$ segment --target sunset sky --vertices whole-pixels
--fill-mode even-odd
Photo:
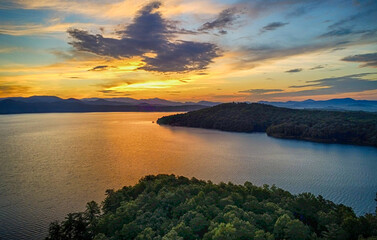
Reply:
[[[352,97],[356,99],[377,99],[377,1],[371,0],[192,0],[145,1],[141,0],[95,0],[89,1],[69,0],[0,0],[0,98],[14,96],[53,95],[65,98],[107,97],[158,98],[181,101],[197,101],[202,100],[221,101],[296,100]]]

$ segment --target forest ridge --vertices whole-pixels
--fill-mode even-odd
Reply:
[[[346,111],[304,110],[276,107],[264,104],[252,103],[226,103],[212,107],[186,113],[167,116],[158,119],[157,123],[164,125],[192,127],[238,132],[266,132],[268,136],[280,138],[296,139],[329,143],[340,143],[362,145],[367,145],[377,147],[377,114],[373,113]]]

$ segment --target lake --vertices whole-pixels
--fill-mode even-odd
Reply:
[[[160,126],[153,122],[158,118],[173,113],[50,113],[40,114],[0,115],[0,239],[42,239],[46,235],[49,223],[54,220],[62,220],[68,212],[84,210],[86,202],[93,200],[100,202],[104,199],[105,189],[118,189],[125,185],[133,185],[142,177],[149,174],[169,173],[218,182],[232,182],[242,184],[248,180],[256,185],[273,184],[293,193],[310,192],[319,194],[332,201],[352,206],[357,214],[374,212],[375,206],[374,200],[377,189],[377,148],[347,145],[314,143],[302,141],[275,139],[260,133],[253,134],[224,132],[213,130]]]

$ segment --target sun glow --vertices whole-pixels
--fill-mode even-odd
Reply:
[[[125,84],[119,86],[107,88],[106,90],[115,91],[141,91],[147,89],[165,89],[172,88],[172,87],[184,84],[184,82],[177,80],[169,80],[165,81],[155,81],[139,83]]]

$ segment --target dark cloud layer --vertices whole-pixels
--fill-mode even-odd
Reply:
[[[92,68],[89,70],[87,71],[102,71],[106,70],[109,66],[105,65],[99,65],[101,66],[96,66]]]
[[[372,67],[376,68],[377,66],[377,51],[376,53],[362,54],[350,56],[348,56],[342,59],[343,61],[352,62],[357,62],[364,63],[359,66],[362,67]]]
[[[171,40],[174,34],[178,31],[173,22],[164,19],[157,10],[161,4],[160,2],[152,2],[141,9],[131,24],[127,26],[122,30],[117,32],[121,38],[106,38],[99,34],[91,34],[86,31],[77,29],[69,29],[68,33],[74,40],[70,43],[76,50],[89,52],[104,56],[108,56],[116,58],[127,58],[137,56],[141,56],[146,65],[140,68],[148,71],[167,72],[181,72],[205,69],[214,58],[219,56],[219,49],[215,44],[189,41]],[[146,57],[145,53],[154,53],[157,57]]]
[[[326,95],[361,92],[371,90],[377,90],[377,81],[373,80],[363,79],[367,76],[376,75],[377,73],[363,73],[359,74],[349,75],[339,77],[325,78],[316,80],[306,81],[306,84],[290,86],[289,89],[296,89],[297,91],[288,92],[281,89],[251,89],[238,92],[240,93],[248,93],[253,96],[257,96],[266,98],[287,97],[298,97]],[[313,89],[306,89],[304,88],[315,88]]]
[[[268,24],[261,29],[260,32],[263,33],[267,31],[272,31],[278,29],[276,28],[280,28],[288,24],[289,23],[279,22],[273,22],[269,24]]]
[[[295,73],[303,71],[303,69],[301,68],[297,68],[295,69],[291,69],[286,71],[286,73]]]
[[[217,57],[218,55],[217,47],[210,43],[202,43],[187,41],[181,41],[174,44],[170,44],[154,58],[145,57],[144,60],[146,63],[146,65],[140,68],[149,71],[172,72],[181,72],[205,69],[209,63],[211,63],[213,58]]]
[[[240,11],[236,8],[229,8],[224,10],[218,15],[216,19],[210,22],[207,22],[201,26],[198,30],[201,31],[206,31],[214,29],[220,29],[219,33],[224,34],[228,33],[222,28],[225,28],[233,24],[234,21],[239,17]]]
[[[371,90],[377,90],[377,81],[364,79],[362,78],[369,75],[376,74],[374,73],[363,73],[361,74],[349,75],[340,77],[326,78],[317,80],[307,81],[305,85],[290,86],[290,88],[295,89],[310,87],[317,87],[316,89],[304,90],[292,92],[286,92],[266,94],[265,96],[274,97],[291,97],[306,96],[327,95],[347,93],[361,92]]]

